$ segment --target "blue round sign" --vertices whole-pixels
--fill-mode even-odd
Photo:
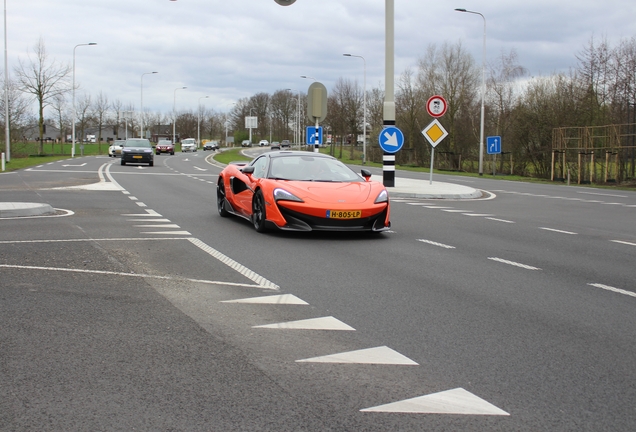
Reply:
[[[401,130],[394,126],[388,126],[383,129],[380,133],[378,138],[380,147],[387,153],[395,153],[401,149],[404,143],[404,136]]]

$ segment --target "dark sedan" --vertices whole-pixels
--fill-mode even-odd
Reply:
[[[152,145],[150,141],[146,139],[135,138],[133,139],[128,139],[123,143],[121,155],[121,165],[125,165],[128,163],[146,163],[150,166],[154,166],[154,157]]]

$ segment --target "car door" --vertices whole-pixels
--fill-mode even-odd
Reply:
[[[238,209],[243,215],[250,216],[252,213],[252,199],[259,182],[266,176],[268,160],[267,156],[260,156],[249,164],[248,166],[253,167],[254,171],[251,175],[243,174],[234,178],[232,188],[235,195],[235,201],[238,207]]]

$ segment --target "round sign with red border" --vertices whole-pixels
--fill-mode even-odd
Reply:
[[[427,100],[426,106],[428,114],[433,117],[436,118],[442,117],[447,111],[447,102],[443,97],[438,95],[434,95]]]

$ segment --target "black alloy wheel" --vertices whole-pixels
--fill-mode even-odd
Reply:
[[[227,217],[229,214],[225,207],[225,187],[223,181],[223,179],[219,179],[217,186],[217,208],[218,212],[221,217]]]
[[[264,198],[260,190],[256,192],[253,198],[252,207],[252,220],[254,227],[257,232],[262,233],[266,231],[265,223],[266,219],[266,214]]]

